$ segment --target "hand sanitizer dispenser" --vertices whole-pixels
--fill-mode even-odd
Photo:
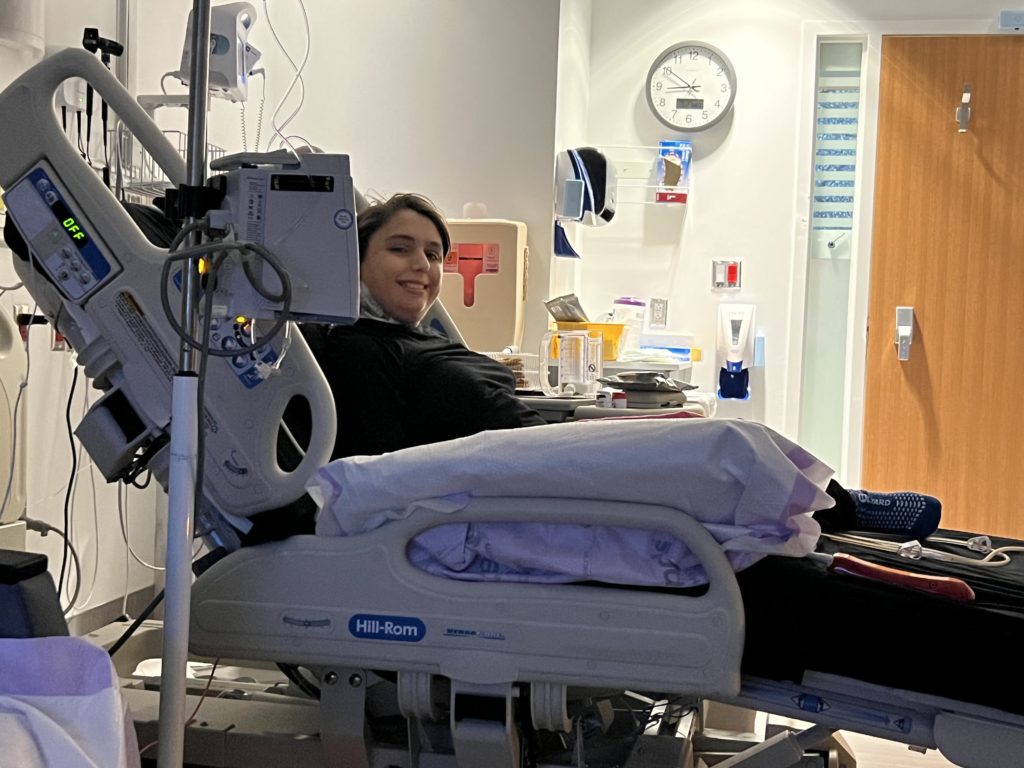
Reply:
[[[751,304],[721,304],[719,308],[719,319],[717,337],[717,358],[720,369],[718,395],[722,399],[750,399],[749,370],[753,363],[754,355],[754,328],[755,306]]]

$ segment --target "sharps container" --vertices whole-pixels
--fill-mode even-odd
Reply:
[[[638,352],[640,348],[640,342],[645,323],[646,313],[646,303],[643,299],[632,297],[620,297],[613,300],[612,322],[626,325],[623,343],[620,348],[620,358],[627,352]]]

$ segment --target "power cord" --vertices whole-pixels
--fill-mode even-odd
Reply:
[[[308,18],[303,0],[297,0],[302,16],[305,34],[305,48],[301,62],[297,65],[288,52],[278,35],[270,16],[267,0],[263,0],[264,13],[269,28],[277,44],[288,62],[295,71],[294,75],[271,118],[271,125],[276,135],[280,137],[293,155],[297,157],[296,151],[284,133],[285,129],[298,113],[303,104],[305,95],[304,82],[302,78],[302,72],[306,65],[310,54],[311,40]],[[297,82],[299,86],[299,102],[281,125],[277,125],[277,117],[295,86]]]
[[[68,615],[74,606],[78,598],[81,584],[81,567],[77,552],[65,532],[43,521],[27,517],[22,518],[28,530],[40,533],[44,537],[50,533],[55,533],[63,539],[64,543],[65,553],[70,551],[75,571],[75,588],[68,605],[63,611],[64,616]]]
[[[290,681],[304,694],[310,698],[315,700],[319,700],[321,696],[320,688],[303,675],[298,666],[281,663],[277,663],[277,667],[286,677]]]
[[[76,604],[76,608],[81,611],[89,607],[93,599],[97,586],[99,565],[102,560],[101,550],[103,539],[100,535],[99,522],[98,498],[95,473],[92,471],[93,465],[83,460],[84,447],[79,441],[78,446],[78,462],[80,467],[89,469],[88,476],[91,494],[92,506],[92,527],[95,550],[93,558],[94,564],[91,573],[91,581],[88,593]],[[82,417],[86,415],[91,407],[88,387],[83,391],[82,406]],[[73,523],[69,532],[73,543],[78,543],[77,526]],[[75,487],[72,498],[77,501],[78,486],[81,470],[75,475]],[[88,553],[80,543],[78,547],[83,549],[81,556],[82,561],[88,560]],[[83,573],[85,568],[83,564]]]
[[[31,370],[31,355],[28,343],[30,324],[26,329],[24,345],[26,356],[26,368],[24,376],[18,386],[18,391],[12,411],[11,457],[6,488],[0,508],[0,518],[1,520],[12,495],[18,445],[18,414],[24,391],[27,387]],[[33,309],[34,316],[37,305]],[[13,290],[12,287],[3,290]]]
[[[127,486],[123,483],[118,483],[117,490],[117,499],[118,513],[122,535],[126,546],[127,551],[133,560],[143,567],[155,572],[163,572],[167,569],[146,562],[139,556],[135,552],[130,542],[128,534],[127,511],[127,504],[126,500],[127,492]]]
[[[71,406],[78,379],[79,371],[77,365],[74,369],[65,414],[65,419],[72,457],[72,466],[64,502],[63,513],[64,531],[68,531],[70,524],[70,504],[74,486],[74,480],[78,464],[74,441],[73,427],[71,421]],[[57,587],[59,594],[63,589],[68,553],[68,547],[66,546],[63,553],[61,567]],[[66,536],[65,536],[66,545],[71,545]]]
[[[165,84],[166,78],[177,75],[172,71],[168,71],[161,76],[160,83],[161,90],[164,95],[168,94]]]
[[[184,724],[186,728],[195,721],[199,710],[206,698],[212,684],[215,678],[216,669],[220,662],[220,658],[217,658],[212,667],[205,687],[195,708]],[[158,745],[159,741],[155,740],[142,747],[139,751],[140,756]]]
[[[1024,552],[1024,546],[1008,546],[993,548],[988,536],[976,536],[966,540],[962,540],[940,537],[930,537],[925,541],[962,547],[981,554],[981,557],[969,557],[950,553],[923,546],[917,540],[905,542],[889,541],[852,534],[822,533],[823,537],[837,542],[851,544],[878,551],[896,554],[911,560],[933,560],[979,567],[1001,567],[1011,563],[1010,553]]]

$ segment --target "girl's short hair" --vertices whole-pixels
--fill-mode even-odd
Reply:
[[[413,193],[399,193],[383,201],[374,202],[357,215],[358,243],[361,263],[366,255],[370,238],[396,214],[403,210],[411,210],[426,217],[436,226],[442,241],[443,255],[447,256],[451,245],[450,234],[444,217],[432,202],[424,196]]]

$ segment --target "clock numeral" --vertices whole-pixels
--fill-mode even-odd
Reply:
[[[696,61],[699,57],[699,51],[696,49],[690,49],[688,53],[690,61]]]
[[[685,120],[686,124],[688,124],[688,125],[692,123],[692,116],[691,114],[687,114]]]
[[[727,68],[723,65],[721,66],[720,66],[716,73],[716,75],[722,75],[723,73],[727,73]]]
[[[725,93],[728,89],[728,84],[726,83],[722,83],[720,87],[721,92]]]
[[[665,98],[661,98],[659,101],[659,105],[660,107],[664,107],[666,104],[666,100]]]
[[[661,91],[663,87],[663,83],[659,80],[655,85],[655,90],[660,92]]]
[[[663,69],[663,75],[666,76],[671,76],[673,73],[672,68],[669,66],[664,66]]]
[[[707,110],[703,110],[705,111],[702,111],[702,120],[706,120],[709,118],[709,114]]]
[[[720,100],[716,100],[714,103],[714,105],[716,108],[720,108],[721,106]]]

